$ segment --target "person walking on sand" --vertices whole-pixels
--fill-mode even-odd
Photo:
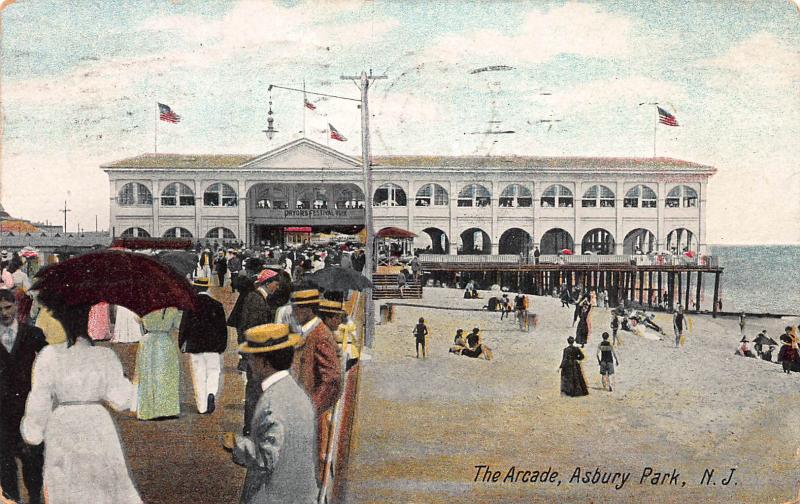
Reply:
[[[744,332],[746,324],[746,316],[744,312],[740,312],[739,317],[740,336],[744,336]]]
[[[798,353],[795,347],[796,343],[791,333],[792,329],[791,325],[785,328],[785,333],[780,336],[781,346],[776,361],[781,362],[784,373],[790,374],[792,370],[794,362],[798,357]]]
[[[588,395],[588,389],[581,367],[580,362],[584,357],[583,352],[578,348],[574,346],[575,339],[571,336],[567,338],[568,346],[563,349],[562,360],[558,370],[561,375],[561,380],[560,387],[562,395],[573,397],[585,396]]]
[[[673,318],[673,326],[675,337],[675,345],[676,349],[681,343],[683,338],[683,331],[687,328],[688,324],[681,305],[678,305],[674,313]]]
[[[597,360],[600,367],[601,380],[604,388],[610,392],[614,391],[612,390],[614,370],[614,361],[618,367],[620,365],[612,344],[608,341],[609,337],[609,333],[605,332],[602,335],[602,340],[598,347],[596,355]]]
[[[420,318],[418,323],[415,327],[413,333],[415,337],[416,343],[416,358],[419,358],[419,354],[420,346],[422,347],[422,351],[423,359],[426,358],[426,339],[428,332],[428,330],[425,324],[424,318]]]
[[[617,315],[612,313],[612,316],[610,325],[612,332],[612,343],[615,347],[619,342],[621,345],[621,339],[619,339],[617,334],[620,326],[619,321]]]
[[[579,315],[580,320],[576,329],[576,343],[580,344],[582,348],[588,341],[590,330],[590,325],[589,318],[591,307],[587,300],[581,306],[581,311]]]

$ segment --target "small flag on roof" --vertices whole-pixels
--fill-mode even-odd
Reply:
[[[165,122],[176,123],[180,122],[181,118],[179,115],[172,111],[172,109],[167,105],[158,102],[159,112],[159,116],[160,120]]]
[[[304,106],[309,109],[313,111],[314,110],[317,108],[316,105],[315,105],[304,98]]]
[[[336,128],[332,125],[329,122],[328,124],[330,132],[330,137],[331,139],[343,142],[347,141],[347,138],[340,134]]]
[[[660,107],[657,107],[658,111],[659,119],[659,123],[669,126],[675,127],[679,126],[676,117]]]

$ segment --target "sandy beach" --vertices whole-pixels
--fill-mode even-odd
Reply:
[[[737,320],[691,315],[692,328],[682,349],[673,348],[670,315],[656,315],[668,335],[663,341],[651,341],[623,332],[614,392],[602,390],[595,352],[602,331],[608,330],[610,312],[597,307],[583,367],[590,394],[582,398],[561,397],[558,368],[567,337],[574,334],[572,312],[553,298],[531,297],[531,311],[540,315],[540,325],[531,332],[520,331],[513,319],[501,321],[499,313],[478,311],[492,293],[482,291],[483,300],[463,300],[461,291],[428,287],[422,300],[403,301],[426,306],[415,307],[397,306],[395,322],[378,326],[370,360],[363,362],[356,433],[348,475],[347,502],[447,503],[460,502],[739,502],[754,503],[783,502],[794,498],[800,485],[800,428],[795,413],[800,405],[800,374],[785,375],[778,364],[734,356],[740,337]],[[457,328],[469,329],[480,326],[484,342],[493,349],[495,360],[472,359],[447,353]],[[798,320],[749,319],[746,333],[750,340],[763,328],[776,340],[786,325],[797,325]],[[413,327],[420,316],[425,318],[430,331],[428,359],[415,359]],[[538,481],[547,470],[546,482]]]

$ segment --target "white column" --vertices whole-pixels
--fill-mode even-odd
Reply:
[[[578,235],[579,224],[583,216],[582,207],[580,201],[582,195],[581,188],[581,180],[577,180],[572,184],[573,198],[573,227],[572,232],[574,243],[573,252],[577,255],[581,255],[583,251],[581,241],[583,237]]]
[[[157,179],[150,179],[153,202],[152,205],[152,214],[153,228],[152,237],[161,237],[160,224],[160,190]]]
[[[706,224],[707,187],[707,177],[701,181],[700,186],[698,207],[698,240],[699,254],[707,254],[707,238],[706,233],[707,229]]]
[[[115,237],[120,235],[124,229],[118,229],[117,216],[118,212],[116,179],[109,177],[109,188],[110,192],[109,197],[109,232]]]
[[[416,201],[415,195],[417,190],[417,185],[413,179],[409,181],[407,189],[408,190],[407,197],[407,224],[406,229],[412,232],[414,224],[414,216]]]
[[[657,246],[657,250],[661,250],[665,248],[666,244],[666,237],[667,231],[665,228],[665,214],[666,208],[665,204],[666,190],[666,183],[660,180],[657,184],[657,227],[656,232]]]
[[[247,243],[247,229],[246,218],[248,207],[247,208],[248,202],[246,186],[246,181],[242,178],[238,180],[238,221],[237,240]]]
[[[615,255],[622,255],[624,252],[624,242],[623,213],[625,192],[624,181],[625,180],[619,179],[616,181],[615,200],[615,235],[616,239],[615,250]]]
[[[202,208],[203,202],[203,194],[207,181],[202,179],[195,180],[195,217],[194,236],[198,239],[204,238],[204,235],[201,231]]]
[[[455,184],[450,179],[449,184],[449,196],[450,200],[449,211],[449,227],[447,231],[449,239],[449,247],[448,254],[453,255],[457,254],[457,246],[459,237],[455,235],[455,231],[457,228],[456,216],[457,208],[457,202],[459,186]]]
[[[534,249],[539,247],[541,237],[540,234],[540,226],[538,220],[538,209],[540,204],[539,197],[540,182],[537,180],[532,180],[530,183],[531,187],[532,199],[531,218],[532,216],[532,227],[531,232],[533,239],[533,245]],[[532,255],[533,250],[531,252]]]
[[[499,254],[499,241],[500,237],[499,234],[497,209],[499,205],[499,186],[493,179],[490,185],[491,197],[490,205],[491,209],[491,224],[490,228],[491,246],[490,254]]]

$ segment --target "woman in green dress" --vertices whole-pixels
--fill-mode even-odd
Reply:
[[[136,372],[138,379],[137,406],[137,417],[142,420],[148,420],[169,417],[176,417],[180,414],[179,393],[180,362],[177,344],[171,333],[179,328],[182,313],[175,308],[166,308],[149,313],[142,318],[142,323],[146,333],[142,339],[137,353]]]

